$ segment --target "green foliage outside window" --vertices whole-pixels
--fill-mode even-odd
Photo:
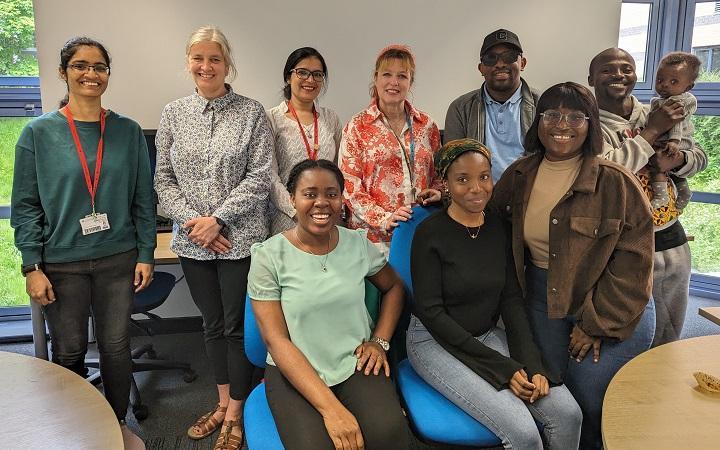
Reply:
[[[0,5],[0,75],[21,76],[38,76],[38,63],[33,50],[35,46],[33,5],[31,0],[1,0]]]

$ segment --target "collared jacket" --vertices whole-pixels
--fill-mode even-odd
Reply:
[[[651,295],[654,239],[650,206],[636,178],[621,165],[596,157],[585,157],[582,162],[580,172],[569,190],[550,213],[549,262],[547,277],[547,302],[549,318],[563,318],[570,315],[576,318],[578,326],[590,336],[615,338],[621,340],[630,336],[639,321]],[[526,252],[523,235],[525,211],[543,155],[535,154],[520,159],[510,166],[496,185],[489,207],[503,215],[512,225],[512,247],[516,270],[522,289],[526,293],[524,270]]]
[[[485,143],[485,109],[484,90],[485,82],[480,89],[474,90],[459,97],[450,104],[445,119],[443,142],[448,142],[455,139],[470,138]],[[525,80],[521,78],[521,107],[520,120],[523,140],[535,117],[537,102],[540,96],[539,92],[531,88]]]

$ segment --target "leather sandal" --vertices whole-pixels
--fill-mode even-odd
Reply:
[[[239,450],[241,447],[243,439],[240,418],[235,420],[227,421],[223,421],[223,429],[218,437],[214,450]],[[239,436],[231,434],[234,428],[238,428],[241,432]]]
[[[215,412],[220,412],[224,414],[227,410],[227,407],[223,407],[218,404],[215,409],[199,418],[188,430],[187,433],[188,437],[196,440],[204,438],[211,434],[219,427],[220,423],[214,416]],[[200,433],[196,433],[193,429],[197,426],[201,431]]]

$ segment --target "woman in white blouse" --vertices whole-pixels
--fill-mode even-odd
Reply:
[[[266,215],[272,153],[272,137],[264,109],[259,102],[234,93],[224,79],[236,73],[227,39],[217,28],[205,27],[193,32],[186,46],[187,68],[197,86],[194,94],[169,103],[163,111],[156,138],[157,156],[155,186],[161,206],[174,221],[174,232],[171,248],[179,257],[192,297],[202,314],[207,352],[214,374],[219,396],[218,407],[200,418],[187,432],[192,439],[199,439],[211,434],[222,424],[215,450],[238,449],[243,441],[239,417],[243,402],[249,393],[253,369],[244,352],[243,324],[247,277],[250,264],[250,246],[265,239],[268,231]]]
[[[324,159],[336,162],[342,131],[339,119],[335,111],[316,105],[316,98],[327,89],[327,68],[324,58],[315,48],[303,47],[291,52],[283,70],[283,77],[285,84],[283,91],[284,100],[277,106],[267,111],[274,137],[274,156],[272,172],[272,187],[270,198],[273,208],[271,231],[273,235],[295,227],[295,212],[286,185],[291,168],[297,163],[306,159]]]

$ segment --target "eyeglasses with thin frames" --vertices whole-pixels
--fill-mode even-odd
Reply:
[[[516,50],[510,50],[500,53],[487,53],[481,56],[481,63],[486,66],[490,67],[497,64],[498,60],[502,60],[505,64],[511,64],[517,61],[518,57],[522,55],[522,53]]]
[[[86,73],[90,71],[91,69],[98,74],[110,74],[110,67],[105,64],[100,63],[96,64],[80,63],[74,63],[69,65],[69,67],[76,71]]]
[[[548,110],[539,114],[541,115],[545,124],[551,126],[556,126],[565,118],[567,125],[571,128],[581,128],[585,122],[589,117],[580,112],[572,112],[564,114],[556,110]]]
[[[297,74],[295,75],[302,80],[307,80],[312,75],[313,80],[317,82],[323,82],[326,77],[325,73],[321,71],[310,71],[306,69],[300,68],[296,68],[298,69],[293,69],[289,72]]]

